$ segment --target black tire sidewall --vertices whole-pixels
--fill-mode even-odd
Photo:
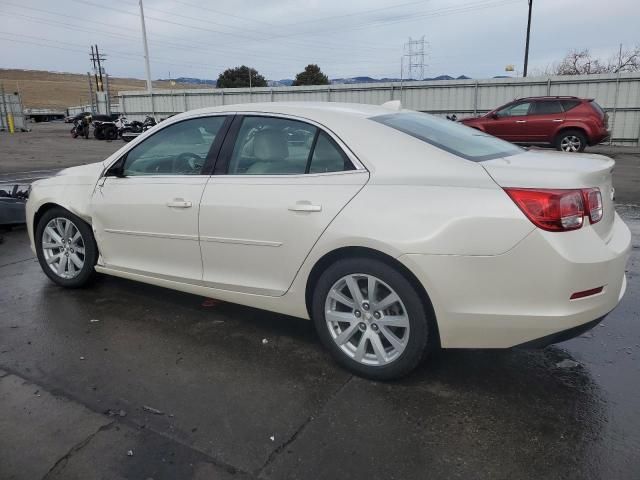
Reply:
[[[578,130],[567,130],[560,133],[557,138],[556,144],[556,148],[562,151],[561,144],[563,139],[569,136],[575,136],[579,138],[581,142],[581,148],[576,152],[567,152],[570,153],[579,153],[584,151],[587,145],[587,140],[585,134]]]
[[[429,318],[419,294],[402,273],[387,264],[379,260],[368,258],[353,258],[338,261],[330,266],[322,273],[315,286],[312,299],[312,318],[317,332],[323,344],[331,353],[334,358],[344,367],[357,375],[374,380],[389,380],[402,377],[410,372],[418,365],[428,352],[430,343],[429,339],[430,335]],[[382,366],[369,366],[361,364],[347,356],[335,343],[326,324],[324,312],[325,301],[329,291],[336,281],[347,275],[357,273],[373,275],[386,283],[400,296],[409,316],[410,326],[409,342],[400,357],[390,364]]]
[[[97,262],[98,252],[96,244],[90,227],[84,220],[61,207],[55,207],[44,213],[35,229],[34,236],[34,241],[38,260],[45,274],[55,283],[61,286],[69,288],[78,288],[86,285],[94,278],[95,272],[94,266]],[[76,226],[80,232],[83,238],[85,247],[85,259],[83,268],[77,276],[71,279],[65,279],[58,276],[50,269],[44,257],[42,246],[42,237],[44,229],[52,218],[65,218],[71,220]]]

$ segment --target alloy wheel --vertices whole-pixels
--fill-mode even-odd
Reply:
[[[76,277],[82,271],[85,261],[85,245],[84,240],[78,228],[70,219],[59,217],[49,221],[44,229],[42,236],[42,249],[45,261],[54,274],[63,279],[71,279]]]
[[[574,135],[569,135],[562,138],[560,145],[562,151],[569,152],[576,152],[580,151],[581,145],[581,139]]]
[[[336,345],[352,359],[364,365],[383,366],[396,360],[404,351],[409,340],[410,326],[408,313],[399,295],[387,284],[374,276],[366,274],[350,274],[339,279],[330,289],[325,302],[325,320],[331,336]]]

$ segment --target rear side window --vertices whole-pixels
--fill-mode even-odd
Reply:
[[[314,126],[304,122],[282,118],[259,116],[249,116],[244,118],[236,139],[227,174],[238,175],[297,175],[309,173],[320,173],[337,172],[355,169],[346,155],[328,135]]]
[[[468,160],[476,162],[514,155],[523,152],[521,148],[480,131],[449,120],[418,112],[402,112],[372,117],[370,119],[411,136],[443,150]]]
[[[565,112],[570,110],[574,108],[580,104],[581,102],[578,100],[562,100],[561,103],[563,108]]]
[[[320,132],[316,141],[311,160],[308,173],[323,173],[344,171],[354,169],[351,163],[344,153],[326,133]]]
[[[540,101],[534,103],[533,114],[536,115],[555,114],[562,113],[563,109],[559,101]]]

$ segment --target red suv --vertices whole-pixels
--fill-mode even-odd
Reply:
[[[582,99],[575,97],[530,97],[516,100],[491,111],[482,117],[463,119],[461,123],[514,143],[551,145],[560,150],[571,152],[582,152],[587,145],[596,145],[609,137],[608,116],[600,106],[592,99]]]

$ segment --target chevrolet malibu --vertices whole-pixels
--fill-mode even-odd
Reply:
[[[74,288],[86,285],[97,272],[312,320],[322,342],[339,363],[356,374],[375,379],[392,379],[408,373],[434,348],[502,348],[545,345],[568,339],[594,326],[618,304],[626,288],[625,265],[630,249],[630,231],[614,210],[611,174],[615,161],[602,156],[525,150],[471,128],[422,113],[401,109],[397,102],[378,106],[331,103],[277,103],[228,106],[191,111],[162,122],[102,162],[66,169],[54,177],[34,183],[27,205],[28,228],[32,246],[46,275],[58,285]]]

